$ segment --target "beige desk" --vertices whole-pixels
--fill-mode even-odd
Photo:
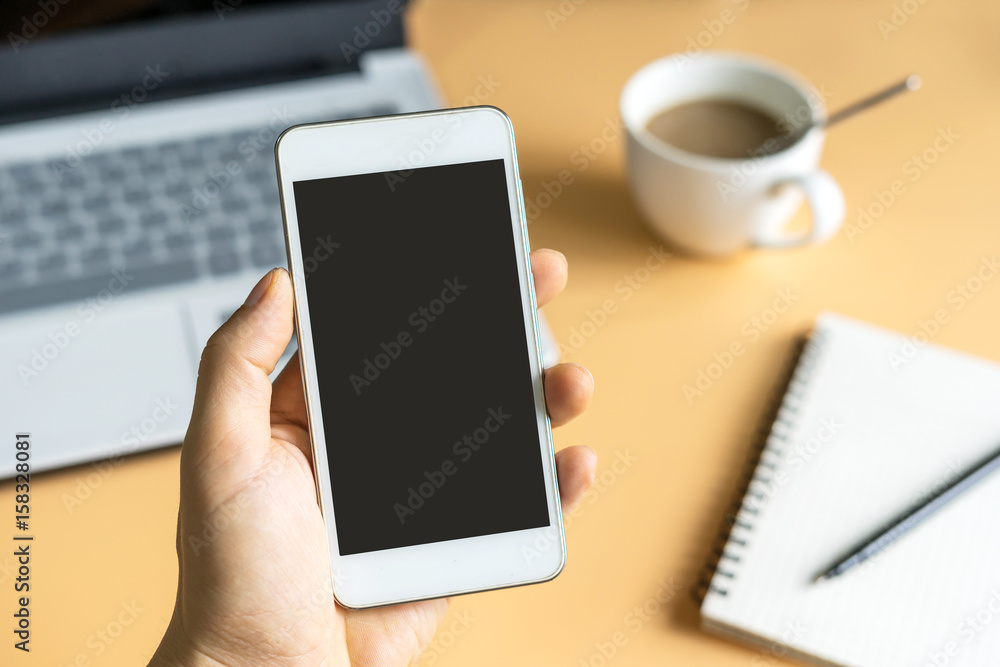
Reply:
[[[805,331],[818,310],[830,309],[909,333],[942,307],[952,316],[933,341],[1000,360],[1000,280],[988,282],[960,311],[946,297],[1000,250],[1000,136],[996,114],[1000,104],[1000,5],[994,2],[906,2],[885,0],[656,2],[635,0],[493,1],[422,0],[411,17],[411,37],[437,73],[446,98],[455,105],[472,99],[504,108],[514,121],[524,184],[532,202],[566,169],[575,179],[531,222],[532,245],[561,248],[572,264],[567,293],[546,310],[569,359],[587,364],[597,379],[597,392],[589,414],[557,433],[557,445],[588,444],[600,453],[599,487],[568,522],[569,565],[551,584],[461,598],[421,665],[601,665],[600,647],[620,631],[628,641],[606,664],[747,665],[780,660],[702,634],[688,593],[732,491],[754,427],[796,333]],[[638,218],[625,187],[621,139],[616,134],[617,96],[630,73],[651,60],[699,41],[715,48],[753,52],[787,63],[821,87],[834,109],[912,71],[924,76],[925,88],[831,131],[823,164],[844,186],[853,233],[842,232],[825,246],[785,252],[757,252],[719,263],[675,257],[647,276],[640,270],[656,240]],[[176,576],[174,536],[178,487],[178,448],[127,459],[103,477],[90,465],[40,476],[35,481],[34,632],[30,660],[11,650],[12,556],[0,554],[0,664],[68,665],[81,656],[95,665],[137,665],[149,658],[172,609]],[[682,389],[736,340],[748,350],[703,394],[689,402]],[[769,325],[758,325],[781,290],[794,294],[792,307]],[[728,7],[736,17],[717,37],[702,31]],[[877,197],[898,179],[906,191],[881,209]],[[610,299],[616,308],[599,327],[586,324]],[[13,503],[12,484],[0,485],[4,508]],[[641,287],[628,292],[618,283],[630,276]],[[894,4],[918,10],[893,16]],[[76,494],[83,502],[68,509],[65,502]]]

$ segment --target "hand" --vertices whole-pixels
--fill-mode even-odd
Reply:
[[[348,610],[337,605],[333,599],[327,537],[315,490],[307,421],[298,359],[293,357],[272,385],[269,377],[293,333],[292,293],[288,274],[277,268],[263,278],[240,309],[210,338],[201,358],[194,409],[180,457],[181,488],[177,535],[179,578],[174,614],[150,665],[266,665],[391,666],[411,664],[429,643],[447,610],[448,600],[441,599],[363,610]],[[544,372],[546,403],[553,427],[567,422],[584,411],[593,391],[593,378],[584,367],[563,363]],[[557,453],[556,461],[563,511],[568,512],[581,498],[595,477],[596,455],[586,447],[569,447]],[[567,269],[564,256],[548,249],[531,253],[537,301],[542,306],[564,289]]]

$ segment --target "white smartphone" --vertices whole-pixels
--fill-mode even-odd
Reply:
[[[275,148],[317,489],[329,539],[334,595],[344,607],[363,608],[542,582],[553,578],[563,569],[566,554],[551,432],[543,394],[541,357],[522,192],[510,119],[494,106],[469,108],[294,126],[280,135]]]

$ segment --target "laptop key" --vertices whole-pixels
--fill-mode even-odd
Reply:
[[[267,236],[279,233],[281,229],[281,223],[269,218],[259,217],[251,220],[248,225],[250,232],[255,235],[262,235]]]
[[[271,180],[276,178],[276,174],[273,169],[259,169],[248,169],[246,172],[246,178],[251,183],[258,183]]]
[[[105,235],[109,235],[116,234],[125,230],[126,226],[125,222],[121,217],[114,215],[110,215],[102,218],[97,222],[97,229],[100,234]]]
[[[110,249],[104,246],[99,246],[84,250],[81,254],[80,259],[81,263],[87,266],[101,266],[110,263]]]
[[[208,238],[211,243],[216,244],[226,244],[234,240],[235,234],[234,230],[230,227],[224,226],[222,227],[211,227],[208,231]]]
[[[21,275],[24,268],[23,264],[18,259],[9,259],[11,260],[0,261],[0,281],[6,281]]]
[[[192,234],[187,232],[176,232],[166,236],[164,240],[165,247],[174,252],[182,251],[191,248],[194,244],[194,240]]]
[[[116,164],[121,161],[120,154],[113,151],[102,151],[92,154],[83,160],[82,165],[90,169],[99,171],[100,170]]]
[[[68,213],[69,209],[68,203],[64,200],[57,200],[44,203],[41,208],[40,213],[42,217],[49,218],[63,216]]]
[[[57,241],[72,241],[81,239],[85,234],[85,228],[81,225],[76,223],[73,223],[57,228],[54,235]]]
[[[0,313],[3,313],[73,301],[81,301],[95,296],[112,285],[117,288],[124,282],[125,292],[176,283],[197,278],[198,274],[197,267],[192,259],[187,258],[167,263],[147,265],[129,265],[113,267],[106,270],[67,280],[49,281],[24,287],[18,286],[7,290],[7,284],[0,280]]]
[[[23,164],[15,164],[8,167],[7,171],[15,181],[23,181],[31,178],[35,171],[35,166],[31,164]]]
[[[74,217],[67,211],[65,214],[50,216],[44,221],[46,225],[54,229],[59,229],[70,225],[75,224],[76,218]]]
[[[171,158],[180,154],[183,150],[184,142],[174,140],[160,144],[154,147],[153,150],[160,160],[165,160]]]
[[[186,180],[168,184],[164,190],[164,193],[170,198],[188,203],[192,199],[193,193],[193,189],[190,183]]]
[[[6,171],[18,185],[18,189],[27,184],[36,184],[43,185],[48,182],[53,182],[54,180],[52,171],[43,163],[22,163],[9,166]]]
[[[84,185],[88,179],[88,172],[79,166],[70,168],[54,168],[53,173],[58,184],[68,187],[78,188]]]
[[[190,153],[186,154],[181,154],[178,165],[183,169],[195,169],[204,166],[205,162],[204,158],[201,154],[195,153]]]
[[[108,164],[100,168],[98,172],[98,176],[102,181],[111,182],[119,182],[126,177],[126,173],[123,168],[116,164]]]
[[[142,237],[128,242],[123,245],[122,249],[126,262],[143,260],[152,254],[153,250],[151,240],[147,237]]]
[[[247,199],[240,197],[231,197],[223,200],[222,207],[223,211],[230,213],[235,213],[244,211],[248,209],[251,203]]]
[[[23,224],[27,217],[27,213],[23,207],[19,207],[15,208],[11,208],[0,212],[0,225],[13,227],[14,226]]]
[[[287,260],[285,250],[277,245],[267,244],[254,246],[251,251],[251,259],[254,265],[260,267],[264,267],[285,266]]]
[[[65,270],[67,266],[67,259],[64,253],[54,253],[40,260],[36,265],[39,272],[43,274],[47,274],[55,272],[61,272]]]
[[[196,279],[199,274],[195,261],[190,258],[179,258],[169,262],[145,266],[130,264],[126,261],[125,272],[131,276],[128,280],[128,289],[140,289]]]
[[[137,187],[126,191],[123,195],[123,201],[128,204],[133,205],[148,201],[153,195],[147,187]]]
[[[18,250],[22,250],[39,246],[42,242],[43,238],[41,234],[34,230],[25,230],[25,231],[12,235],[11,243],[13,248]]]
[[[84,199],[83,204],[83,208],[89,211],[105,209],[110,206],[110,197],[104,192],[100,192]]]
[[[164,162],[158,160],[156,161],[148,161],[141,164],[139,168],[140,174],[144,176],[157,176],[163,174],[166,170],[166,166]]]
[[[214,255],[209,258],[209,268],[213,274],[218,275],[237,271],[242,266],[239,257],[234,253],[226,253],[224,254]]]
[[[57,241],[72,241],[81,239],[85,234],[85,229],[82,225],[75,223],[70,224],[57,228],[54,236]]]
[[[169,218],[168,214],[164,211],[160,210],[146,211],[141,215],[140,222],[141,226],[145,228],[158,228],[163,226],[168,222]]]
[[[121,159],[132,162],[138,161],[142,158],[145,151],[145,147],[129,147],[121,150],[118,154]]]

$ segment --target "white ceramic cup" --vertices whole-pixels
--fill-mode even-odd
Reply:
[[[654,61],[632,75],[621,94],[620,111],[627,133],[627,164],[632,193],[643,215],[668,242],[690,253],[709,256],[727,256],[749,246],[794,246],[825,241],[839,229],[845,214],[845,201],[838,185],[829,174],[817,168],[825,136],[821,128],[813,127],[791,145],[772,154],[759,153],[738,159],[715,158],[687,152],[662,141],[645,129],[649,120],[663,110],[695,100],[720,99],[745,103],[777,118],[782,132],[798,131],[825,117],[825,106],[819,93],[795,72],[755,57],[717,52],[704,52],[695,56],[680,54]],[[783,229],[800,205],[804,194],[812,210],[812,225],[808,232],[789,233]]]

